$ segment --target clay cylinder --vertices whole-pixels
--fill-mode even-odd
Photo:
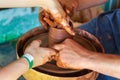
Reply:
[[[51,47],[55,44],[61,43],[63,41],[67,38],[72,38],[72,36],[68,34],[65,30],[61,29],[54,28],[50,28],[48,35],[49,35],[48,40],[49,47]]]

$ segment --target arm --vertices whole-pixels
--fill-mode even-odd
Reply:
[[[20,59],[12,63],[5,67],[0,70],[0,78],[4,80],[15,80],[19,77],[24,73],[27,71],[28,71],[29,67],[28,62],[25,60],[27,59],[21,58]]]
[[[104,3],[108,1],[109,0],[58,0],[64,9],[66,13],[69,13],[67,14],[71,16],[75,13],[77,12],[75,11],[78,11],[89,8],[90,7],[96,6]]]
[[[71,39],[67,39],[61,44],[55,45],[54,48],[55,49],[59,51],[57,59],[57,64],[58,66],[63,68],[78,69],[88,69],[96,71],[100,73],[102,73],[113,77],[120,78],[120,56],[107,54],[99,53],[94,52],[90,51],[87,50],[72,40]]]
[[[7,8],[20,7],[40,7],[41,3],[42,5],[42,0],[0,0],[0,8]]]
[[[15,7],[40,7],[41,5],[45,5],[46,2],[47,5],[47,0],[4,0],[0,0],[0,8],[4,8]],[[67,0],[63,1],[65,0],[60,0],[59,1],[63,3],[61,4],[66,4],[67,8],[68,6],[66,3],[66,2],[69,3],[70,1],[70,5],[69,6],[73,4],[72,3],[76,2],[74,3],[79,2],[80,7],[79,5],[78,8],[79,10],[90,7],[96,5],[104,3],[104,2],[108,0],[75,0],[77,1],[71,0],[72,1]],[[45,3],[43,2],[45,1]],[[84,2],[84,6],[83,4]]]
[[[119,78],[120,80],[120,56],[118,55],[104,54],[100,53],[96,53],[92,52],[91,54],[93,55],[88,56],[87,59],[88,60],[85,67],[87,69],[93,70],[100,73],[114,77]]]
[[[102,4],[108,1],[109,0],[78,0],[79,5],[78,6],[77,10],[81,10],[84,9],[95,6]]]
[[[0,79],[5,80],[15,80],[24,73],[29,70],[29,66],[28,62],[25,58],[21,58],[16,61],[8,65],[0,70]],[[55,55],[55,51],[53,50],[52,49],[39,47],[40,45],[40,41],[34,41],[26,48],[25,53],[32,55],[34,59],[33,62],[33,67],[34,67],[45,64],[47,62],[48,62],[52,55]]]

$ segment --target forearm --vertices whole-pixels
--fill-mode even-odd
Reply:
[[[0,8],[7,8],[20,7],[41,7],[46,4],[43,3],[43,0],[0,0]]]
[[[89,69],[96,71],[100,73],[104,74],[118,78],[120,78],[120,56],[116,55],[106,54],[99,54],[93,53],[93,54],[87,57],[88,63],[86,64],[86,68]]]
[[[79,2],[79,6],[77,10],[81,10],[87,8],[94,6],[96,6],[104,3],[108,0],[78,0]]]
[[[11,64],[9,64],[9,65],[5,67],[0,70],[0,79],[5,80],[15,80],[19,77],[29,69],[29,66],[27,60],[23,58],[20,58],[20,59],[16,61]]]
[[[34,3],[33,0],[29,1],[31,0],[0,0],[0,8],[4,8],[15,7],[28,7],[28,5],[32,7],[33,5],[34,7]]]

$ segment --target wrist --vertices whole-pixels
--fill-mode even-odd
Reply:
[[[81,67],[85,69],[91,69],[91,67],[93,64],[93,58],[92,60],[93,55],[92,52],[89,52],[89,54],[87,53],[84,54],[86,55],[80,56],[79,61],[79,67],[81,70]]]
[[[96,65],[100,64],[97,62],[96,61],[98,57],[96,57],[100,54],[99,53],[91,52],[90,51],[88,55],[84,57],[84,62],[85,60],[84,65],[85,67],[83,68],[93,70],[94,67],[96,67]]]
[[[24,65],[26,68],[27,71],[29,69],[29,65],[26,59],[24,58],[20,58],[20,60],[23,66]]]
[[[33,65],[34,57],[30,54],[27,53],[23,55],[22,58],[26,59],[27,63],[28,63],[29,69],[32,69]]]

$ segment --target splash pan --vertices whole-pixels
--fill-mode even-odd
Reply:
[[[35,28],[31,30],[26,33],[18,40],[17,45],[17,52],[19,57],[21,57],[23,54],[26,47],[34,40],[38,40],[38,39],[42,40],[42,42],[41,46],[44,47],[48,47],[48,31],[47,31],[42,28],[39,27]],[[75,77],[82,76],[91,72],[93,71],[85,69],[77,70],[65,69],[57,67],[56,64],[56,62],[54,61],[50,62],[45,64],[45,65],[34,68],[34,70],[38,71],[39,72],[40,72],[54,76],[65,77]],[[92,51],[99,52],[104,52],[104,50],[101,44],[98,40],[98,39],[94,37],[94,36],[87,32],[83,30],[77,29],[75,29],[76,33],[77,33],[76,36],[73,37],[73,41],[74,40],[87,49]]]

